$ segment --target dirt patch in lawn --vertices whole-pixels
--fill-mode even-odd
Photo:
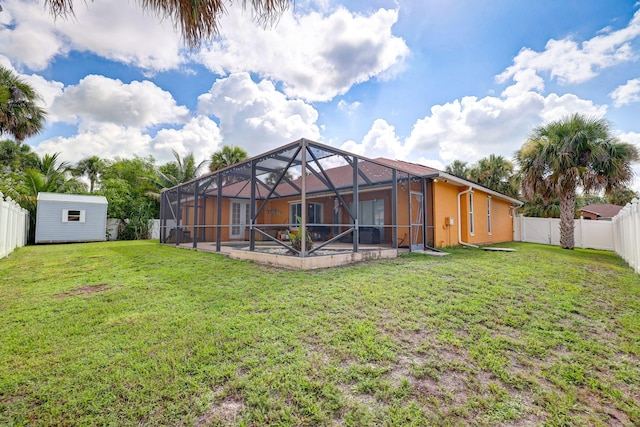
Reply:
[[[195,422],[194,426],[199,427],[210,425],[213,423],[220,423],[225,426],[235,425],[241,412],[246,408],[243,402],[230,397],[217,404],[213,405],[207,413],[202,416]]]
[[[107,284],[101,284],[97,285],[85,286],[66,293],[63,293],[54,295],[54,298],[65,298],[78,295],[88,295],[93,293],[100,292],[105,290],[110,286]]]

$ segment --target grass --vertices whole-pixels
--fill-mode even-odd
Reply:
[[[416,254],[315,272],[293,272],[147,242],[109,242],[20,248],[0,263],[0,425],[173,425],[196,426],[322,425],[327,426],[492,425],[640,425],[640,278],[613,253],[587,250],[566,251],[550,246],[513,243],[505,245],[518,249],[510,254],[459,248],[443,259]]]

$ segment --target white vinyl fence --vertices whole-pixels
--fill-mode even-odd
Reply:
[[[560,245],[560,220],[557,218],[536,218],[519,216],[514,219],[514,240],[519,241],[555,245]],[[600,221],[592,220],[578,219],[574,221],[574,240],[575,247],[615,251],[613,228],[614,230],[613,221]]]
[[[29,223],[29,212],[21,207],[15,202],[8,197],[5,201],[4,196],[0,191],[0,259],[10,254],[15,248],[25,246],[27,242]]]
[[[634,199],[631,203],[626,205],[612,220],[615,251],[619,255],[638,273],[640,273],[640,200]]]
[[[117,219],[109,218],[107,220],[107,240],[118,240],[118,226],[121,220]],[[160,219],[153,219],[152,222],[151,235],[151,239],[159,239],[160,233],[159,234],[160,226]]]

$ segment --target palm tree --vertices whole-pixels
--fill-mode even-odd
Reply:
[[[137,0],[144,10],[153,10],[162,18],[170,17],[175,26],[180,28],[184,40],[189,47],[194,48],[198,46],[201,40],[215,36],[219,34],[219,19],[226,11],[226,3],[232,5],[234,1],[212,0],[194,0],[190,1],[172,0],[167,1],[153,0]],[[264,24],[275,22],[288,7],[291,0],[242,0],[243,9],[250,3],[252,13],[257,22]],[[73,0],[45,0],[45,4],[49,7],[51,13],[56,17],[61,16],[73,15]]]
[[[183,158],[174,150],[172,150],[175,160],[159,167],[157,174],[158,178],[156,185],[160,188],[169,188],[191,180],[199,176],[199,171],[207,161],[205,159],[197,165],[192,151]]]
[[[211,172],[214,172],[236,163],[238,163],[247,159],[248,155],[246,151],[239,147],[224,145],[222,149],[212,154],[209,168]]]
[[[605,120],[577,114],[573,114],[534,129],[526,142],[516,154],[516,159],[522,172],[522,191],[525,198],[531,200],[538,194],[545,200],[550,200],[556,195],[560,200],[560,243],[562,248],[574,249],[574,220],[576,195],[579,186],[586,192],[604,190],[608,193],[631,182],[633,176],[632,163],[640,159],[639,151],[633,145],[622,142],[612,136],[609,123]]]
[[[467,179],[469,172],[469,168],[466,162],[459,160],[455,160],[449,165],[447,165],[445,171],[450,174],[462,178]]]
[[[12,135],[17,141],[22,141],[26,138],[37,134],[43,130],[46,112],[36,104],[39,98],[40,98],[31,86],[21,79],[12,71],[0,65],[0,134],[6,133]]]
[[[102,159],[97,156],[92,156],[80,160],[72,170],[72,173],[76,176],[82,176],[86,175],[90,182],[90,188],[89,192],[93,193],[95,185],[106,166],[106,162]]]
[[[518,197],[518,189],[514,182],[513,175],[514,169],[514,165],[503,157],[492,154],[482,159],[470,169],[468,170],[467,177],[472,180],[484,186],[493,190],[512,197]]]

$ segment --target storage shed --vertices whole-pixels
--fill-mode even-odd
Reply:
[[[70,194],[48,193],[39,193],[37,199],[35,243],[93,242],[106,240],[107,210],[108,203],[105,197]]]

